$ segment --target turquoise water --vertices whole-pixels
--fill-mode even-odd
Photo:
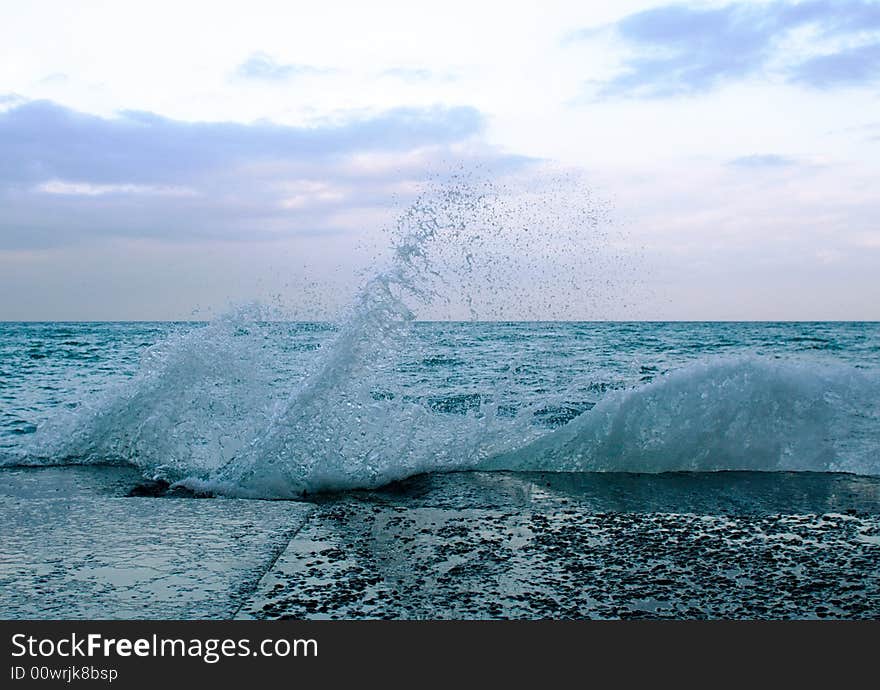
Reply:
[[[738,470],[808,470],[880,475],[880,323],[432,323],[385,320],[376,325],[372,307],[368,324],[356,315],[341,325],[273,322],[247,310],[207,323],[0,323],[0,453],[5,464],[132,463],[147,475],[231,494],[288,496],[315,490],[374,486],[420,472],[471,469],[644,472]]]

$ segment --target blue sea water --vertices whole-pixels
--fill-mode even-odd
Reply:
[[[131,463],[149,476],[221,493],[266,497],[287,497],[327,489],[371,487],[422,472],[479,469],[626,472],[749,470],[828,471],[880,475],[880,323],[414,322],[377,309],[375,298],[341,325],[268,321],[259,309],[244,309],[209,323],[0,323],[0,460],[5,464]]]

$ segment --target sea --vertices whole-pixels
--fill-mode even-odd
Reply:
[[[244,308],[209,322],[0,323],[0,461],[5,465],[127,465],[138,469],[145,477],[215,494],[264,498],[291,498],[323,491],[373,488],[417,474],[475,470],[499,470],[586,473],[748,472],[795,471],[880,475],[880,323],[603,322],[421,322],[388,312],[385,296],[369,300],[342,323],[303,323],[267,319],[258,307]]]

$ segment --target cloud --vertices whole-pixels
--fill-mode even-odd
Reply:
[[[824,34],[833,36],[880,30],[880,4],[875,0],[809,0],[802,2],[776,4],[776,9],[784,25],[797,26],[808,24],[816,24]]]
[[[395,78],[407,82],[443,81],[445,82],[458,80],[458,75],[452,72],[439,72],[425,68],[403,67],[395,67],[384,70],[380,76]]]
[[[673,6],[649,10],[626,18],[618,24],[617,31],[626,43],[648,47],[653,54],[631,58],[625,72],[603,87],[605,96],[635,91],[650,96],[665,96],[710,89],[724,79],[746,76],[762,64],[766,56],[773,29],[756,21],[753,11],[737,6],[729,6],[717,9],[697,10]]]
[[[271,56],[262,52],[257,52],[252,54],[243,62],[236,67],[235,74],[238,78],[271,82],[284,81],[297,77],[325,74],[333,71],[308,65],[280,63]]]
[[[112,237],[146,237],[165,240],[277,238],[286,234],[347,232],[355,230],[352,218],[373,218],[390,207],[390,198],[443,166],[443,161],[468,160],[502,168],[522,165],[525,159],[504,155],[480,142],[485,120],[479,112],[470,107],[414,109],[402,108],[359,118],[307,127],[293,127],[271,123],[183,122],[144,112],[126,111],[111,119],[77,112],[48,101],[30,101],[0,112],[0,206],[0,249],[43,248]]]
[[[26,98],[14,93],[6,93],[4,94],[0,94],[0,110],[9,108],[26,102]]]
[[[774,154],[755,154],[736,158],[728,161],[727,165],[734,167],[747,168],[775,168],[788,167],[797,165],[797,161],[791,158]]]
[[[0,160],[0,181],[32,183],[55,179],[108,184],[168,184],[257,160],[293,160],[302,162],[365,151],[404,151],[426,145],[448,144],[481,134],[484,124],[481,113],[469,107],[416,109],[400,108],[357,120],[312,127],[291,127],[265,122],[251,124],[231,123],[183,122],[140,111],[124,111],[118,117],[107,119],[74,111],[47,101],[34,101],[0,113],[0,146],[5,154]]]
[[[818,89],[826,89],[845,86],[856,86],[880,81],[880,42],[844,50],[832,54],[818,56],[805,61],[791,70],[790,77],[793,81]]]
[[[44,85],[53,85],[64,84],[70,81],[70,76],[64,73],[56,72],[43,77],[39,82]]]
[[[779,59],[789,63],[786,76],[790,81],[821,88],[847,84],[864,84],[874,81],[879,60],[876,39],[880,37],[880,3],[861,0],[834,2],[827,0],[812,0],[798,3],[737,3],[708,8],[683,5],[667,5],[632,14],[605,29],[631,51],[619,74],[598,86],[596,98],[662,98],[703,93],[729,82],[763,74]],[[783,44],[799,30],[810,30],[831,48],[826,55],[788,55],[781,53]],[[603,32],[596,29],[586,29],[569,35],[564,41],[590,40]]]
[[[51,180],[37,186],[36,191],[51,194],[78,196],[98,196],[110,194],[126,194],[172,196],[191,196],[195,194],[193,190],[182,187],[169,187],[145,185],[123,184],[93,184],[80,182],[76,183],[66,182],[59,180]]]

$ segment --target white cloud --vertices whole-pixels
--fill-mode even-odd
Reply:
[[[113,194],[159,196],[181,197],[194,196],[198,193],[194,190],[185,187],[173,186],[141,185],[133,184],[96,184],[80,182],[74,182],[59,180],[49,180],[36,186],[36,191],[49,194],[76,196],[99,196]]]

